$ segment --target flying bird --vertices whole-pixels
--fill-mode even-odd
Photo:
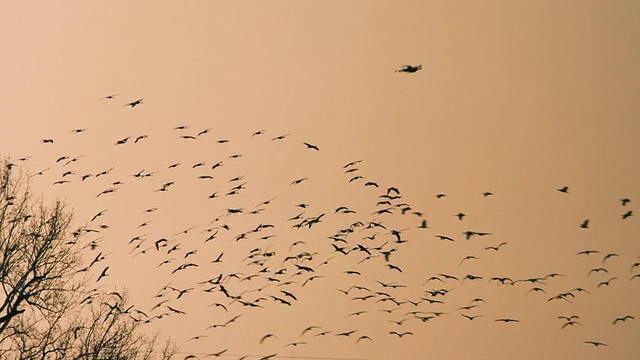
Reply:
[[[596,346],[594,347],[604,346],[608,346],[608,344],[596,341],[586,341],[583,343],[588,344],[590,344]]]
[[[610,280],[600,282],[596,287],[599,288],[602,286],[609,286],[611,281],[619,278],[616,277],[613,277],[609,279]]]
[[[420,64],[418,65],[413,66],[411,65],[404,65],[401,69],[395,70],[395,72],[410,73],[414,73],[422,69],[422,65]]]
[[[591,220],[587,219],[585,220],[580,224],[580,228],[584,229],[588,229],[589,227],[589,221]]]
[[[563,329],[568,326],[579,325],[583,325],[582,323],[575,321],[566,321],[561,327],[561,329]]]
[[[318,151],[319,151],[319,148],[315,145],[305,142],[304,143],[304,144],[307,148],[312,149]]]
[[[98,282],[104,277],[108,275],[107,272],[107,271],[109,268],[109,266],[108,266],[106,267],[105,267],[99,276],[96,282]]]
[[[274,337],[272,338],[277,338],[277,336],[271,333],[264,335],[260,340],[260,344],[262,344],[265,340]]]
[[[133,101],[124,105],[123,106],[123,107],[130,106],[133,108],[138,105],[142,104],[143,102],[142,103],[143,98],[140,98],[140,99]]]
[[[618,323],[619,322],[624,322],[629,319],[635,319],[634,317],[630,315],[626,315],[626,316],[614,318],[613,323],[614,325]]]
[[[500,319],[495,319],[496,322],[502,322],[506,323],[513,322],[518,322],[520,321],[516,319],[506,318],[498,318]]]
[[[113,94],[111,95],[105,96],[99,99],[99,100],[103,100],[106,99],[111,100],[115,98],[115,97],[119,95],[120,94]]]
[[[408,331],[406,332],[399,333],[395,331],[390,331],[389,334],[398,336],[400,338],[407,335],[413,335],[413,333]]]

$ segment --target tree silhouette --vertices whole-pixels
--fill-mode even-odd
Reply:
[[[176,352],[175,346],[168,341],[161,349],[157,349],[157,334],[150,337],[140,334],[139,328],[145,321],[132,313],[133,307],[127,305],[127,294],[90,289],[83,263],[82,248],[77,245],[83,231],[67,232],[73,217],[63,202],[57,200],[47,207],[43,201],[32,197],[29,177],[8,160],[3,160],[0,167],[0,359],[170,359]]]

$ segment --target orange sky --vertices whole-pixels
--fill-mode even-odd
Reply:
[[[127,287],[136,307],[156,317],[167,308],[150,309],[163,299],[184,312],[152,321],[146,328],[177,340],[181,348],[180,360],[190,353],[201,357],[226,349],[225,358],[278,354],[279,358],[348,359],[637,359],[640,355],[640,278],[633,279],[640,254],[638,215],[620,219],[640,201],[638,97],[640,93],[640,7],[636,2],[358,1],[190,1],[84,2],[5,3],[0,19],[0,135],[0,154],[14,158],[33,156],[22,164],[33,174],[51,167],[33,180],[33,189],[48,199],[63,197],[75,210],[76,225],[109,225],[98,234],[88,234],[83,241],[100,240],[97,250],[109,255],[93,272],[109,267],[109,276],[97,283],[106,289]],[[206,293],[202,280],[235,273],[250,280],[227,279],[224,288],[248,302],[264,297],[260,308],[249,307],[227,298],[219,289]],[[565,274],[538,285],[519,282],[512,286],[489,281],[491,277],[534,278],[556,272]],[[384,223],[386,230],[358,227],[341,241],[327,239],[356,221]],[[393,185],[403,197],[392,200],[393,214],[372,215],[386,205],[376,205]],[[424,282],[440,273],[479,276],[483,280]],[[319,223],[294,230],[291,218],[303,212],[302,219],[324,215]],[[170,289],[163,298],[153,298],[168,283],[179,289],[194,288],[179,299]],[[547,299],[581,286],[592,294],[573,292],[572,302]],[[265,259],[264,267],[249,264],[245,258],[257,247]],[[349,249],[362,245],[375,257],[360,263],[368,254],[358,249],[343,256],[331,244]],[[424,322],[407,312],[414,311],[447,313]],[[578,315],[581,324],[562,328],[561,315]],[[423,69],[413,74],[393,72],[406,64],[422,64]],[[276,302],[284,289],[297,296],[290,306]],[[243,315],[229,327],[204,330],[236,315]],[[343,164],[360,159],[355,172],[344,174]],[[441,288],[452,291],[434,299],[424,291]],[[476,297],[486,300],[475,309],[460,310]],[[137,251],[128,241],[136,235],[146,239]],[[465,241],[463,231],[492,233]],[[154,242],[165,237],[171,246],[155,251]],[[233,186],[247,182],[238,195],[225,195]],[[200,265],[171,274],[180,264],[190,262]],[[638,318],[613,325],[613,320],[626,314]],[[295,263],[315,269],[297,276]],[[406,285],[396,289],[383,288],[377,281]],[[312,259],[283,260],[307,251]],[[179,138],[211,128],[195,140]],[[346,206],[356,214],[334,213],[338,206]],[[596,348],[583,341],[602,341],[610,346]],[[142,97],[144,103],[134,108],[122,106]],[[141,180],[131,176],[141,171],[155,174]],[[397,306],[376,291],[388,293],[401,304]],[[249,234],[259,223],[275,226]],[[339,293],[355,284],[369,289]],[[586,248],[601,251],[591,255],[575,255]],[[402,230],[400,245],[389,230]],[[497,318],[519,319],[518,323],[498,323]],[[395,249],[387,263],[380,252]],[[524,295],[535,285],[547,291]],[[94,214],[106,209],[105,215],[88,224]],[[402,216],[398,202],[412,207]],[[243,209],[243,213],[226,216],[228,209]],[[448,235],[454,242],[437,240],[436,235]],[[229,311],[206,305],[222,302]],[[498,252],[484,249],[505,242]],[[169,191],[153,191],[172,181]],[[319,146],[320,151],[305,148],[304,142]],[[62,156],[79,159],[66,166]],[[470,322],[460,314],[482,316]],[[349,338],[335,334],[356,329]],[[468,215],[461,221],[453,216],[460,211]],[[312,274],[322,277],[302,286]],[[116,192],[95,197],[112,186]],[[597,284],[616,276],[608,287]],[[216,240],[203,241],[217,229]],[[311,325],[319,327],[301,335],[302,330]],[[389,332],[412,332],[401,338]],[[603,262],[605,253],[620,254]],[[578,226],[590,218],[589,230]],[[568,185],[569,195],[555,190]],[[588,271],[603,266],[609,273]],[[210,263],[223,252],[222,263]],[[352,298],[374,294],[367,301]],[[429,229],[417,228],[426,219]],[[94,176],[113,167],[109,175]],[[633,200],[623,208],[621,198]],[[114,143],[131,136],[125,145]],[[233,239],[244,232],[248,239]]]

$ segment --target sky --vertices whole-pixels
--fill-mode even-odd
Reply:
[[[84,235],[89,261],[101,252],[106,257],[90,269],[95,278],[108,266],[108,275],[95,284],[105,290],[126,288],[134,305],[152,320],[143,329],[175,340],[181,348],[178,360],[192,354],[202,358],[226,350],[220,357],[320,359],[567,359],[637,359],[640,355],[640,276],[638,235],[640,103],[640,5],[632,1],[463,1],[190,1],[82,2],[7,2],[0,17],[0,151],[32,175],[32,190],[48,201],[63,198],[74,211],[74,226],[95,230]],[[421,65],[416,73],[398,72],[404,65]],[[575,315],[574,324],[557,317]],[[467,231],[486,234],[464,238]],[[608,344],[596,348],[585,340]],[[629,314],[636,319],[613,322]],[[235,322],[213,328],[239,315]],[[576,255],[587,249],[598,253]]]

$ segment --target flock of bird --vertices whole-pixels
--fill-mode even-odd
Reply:
[[[186,339],[183,349],[198,343],[212,344],[221,331],[232,331],[238,322],[250,322],[254,313],[294,307],[313,296],[326,297],[346,304],[340,317],[347,325],[368,317],[380,324],[374,329],[301,323],[294,336],[265,329],[254,341],[254,347],[271,350],[255,358],[268,359],[329,337],[342,338],[360,346],[367,343],[415,336],[420,326],[442,321],[491,322],[523,327],[525,321],[506,310],[498,314],[482,311],[493,299],[480,289],[500,287],[514,296],[535,299],[550,306],[559,302],[567,313],[560,316],[540,314],[540,318],[557,318],[557,327],[567,332],[576,327],[596,326],[585,322],[584,315],[572,312],[572,304],[593,293],[625,283],[640,287],[640,261],[631,254],[616,253],[616,249],[584,249],[571,254],[578,263],[590,259],[579,282],[565,273],[552,271],[522,277],[486,273],[480,265],[486,257],[496,264],[515,239],[502,239],[498,232],[468,228],[466,212],[451,213],[459,229],[442,229],[428,219],[426,212],[414,207],[394,184],[381,184],[365,174],[366,159],[336,165],[332,171],[342,178],[341,187],[365,200],[350,205],[328,194],[321,206],[308,200],[318,188],[309,168],[303,166],[300,177],[280,179],[273,190],[263,188],[262,182],[243,165],[251,157],[258,158],[274,146],[309,157],[321,156],[322,148],[311,141],[298,140],[293,136],[258,128],[241,139],[257,151],[251,152],[232,146],[241,140],[218,136],[213,128],[192,129],[188,124],[172,127],[170,138],[160,139],[163,147],[175,149],[188,146],[186,142],[198,142],[211,151],[190,154],[195,160],[171,161],[169,156],[152,159],[125,155],[124,148],[132,152],[154,138],[153,134],[128,135],[110,140],[103,151],[114,152],[113,163],[96,164],[98,156],[87,153],[58,153],[57,146],[72,150],[77,137],[94,136],[90,128],[76,128],[57,138],[42,138],[39,155],[22,157],[9,163],[9,167],[24,163],[38,188],[54,187],[61,195],[93,190],[90,197],[84,196],[82,207],[95,212],[76,214],[77,229],[71,234],[90,254],[83,272],[93,275],[97,287],[107,286],[116,268],[128,259],[134,263],[155,264],[147,270],[136,264],[137,271],[162,283],[149,299],[134,298],[135,306],[129,316],[144,324],[162,324],[167,318],[210,320]],[[428,274],[419,273],[408,263],[417,251],[454,246],[457,256],[448,268]],[[237,350],[218,343],[219,348],[207,353],[185,353],[184,359],[228,356]],[[633,221],[632,199],[619,199],[620,221]],[[635,320],[634,314],[620,313],[605,326],[622,327]],[[596,347],[615,346],[608,339],[584,338],[583,344]],[[547,189],[559,197],[572,197],[569,186]],[[488,191],[479,192],[477,201],[490,201],[501,194]],[[589,232],[590,218],[567,226]],[[192,220],[192,224],[173,223],[167,219],[180,214]],[[142,98],[121,105],[135,111],[144,104]],[[123,212],[134,226],[111,223]],[[614,272],[610,264],[624,261],[627,272]],[[404,66],[397,72],[416,73],[420,66]],[[186,205],[168,203],[164,198],[173,194]],[[112,105],[118,98],[118,93],[99,99]],[[332,288],[332,294],[314,295],[313,289],[322,289]],[[447,194],[436,193],[433,201],[447,202]],[[37,160],[46,167],[35,169],[30,164]],[[256,196],[273,191],[271,195],[255,202]]]

